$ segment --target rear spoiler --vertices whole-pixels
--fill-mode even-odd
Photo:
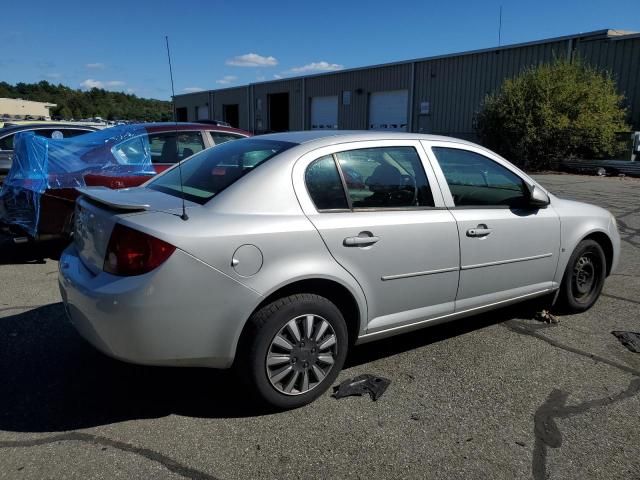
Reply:
[[[150,204],[142,201],[141,199],[143,195],[140,195],[140,201],[136,201],[137,194],[133,193],[134,189],[122,189],[116,190],[101,186],[99,187],[91,187],[77,188],[77,191],[82,195],[93,201],[101,203],[114,209],[133,211],[146,210],[150,209]],[[121,194],[126,192],[126,196]]]

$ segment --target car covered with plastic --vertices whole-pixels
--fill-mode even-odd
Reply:
[[[42,239],[69,236],[73,220],[74,203],[79,194],[77,188],[96,186],[115,189],[140,185],[171,166],[204,149],[229,141],[250,136],[248,132],[228,127],[183,123],[148,123],[117,126],[69,139],[46,138],[30,132],[18,134],[15,138],[13,163],[0,191],[0,221],[18,238]]]

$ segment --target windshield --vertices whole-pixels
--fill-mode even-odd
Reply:
[[[185,198],[196,203],[203,204],[246,174],[276,155],[296,145],[295,143],[259,139],[255,137],[226,143],[203,151],[183,162],[181,166],[182,174],[182,189],[180,183],[180,168],[173,168],[150,183],[146,187],[171,195],[180,197],[183,189]]]

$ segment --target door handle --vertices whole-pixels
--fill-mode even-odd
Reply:
[[[489,235],[492,231],[492,229],[488,228],[486,224],[481,224],[474,228],[468,229],[466,233],[468,237],[484,237]]]
[[[343,245],[347,247],[356,246],[365,246],[374,244],[379,241],[379,237],[375,236],[355,236],[353,237],[348,237],[343,240]]]

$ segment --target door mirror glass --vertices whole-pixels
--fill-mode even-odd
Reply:
[[[550,199],[548,195],[539,187],[535,185],[531,187],[530,202],[532,206],[541,207],[545,207],[550,204]]]

